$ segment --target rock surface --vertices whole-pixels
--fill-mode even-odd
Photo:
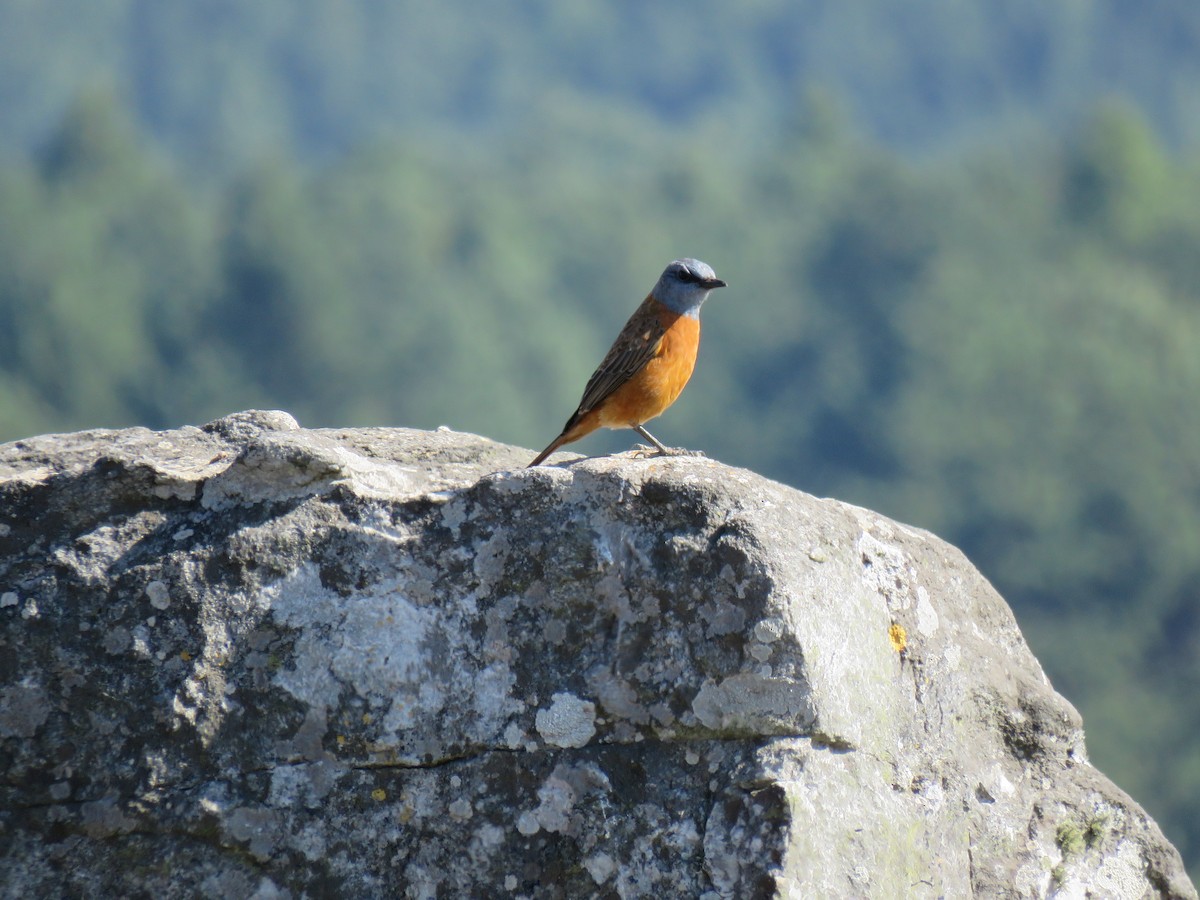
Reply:
[[[0,446],[0,876],[5,896],[452,897],[1196,897],[1179,857],[1144,811],[1087,762],[1079,716],[1048,684],[1003,601],[958,551],[925,532],[704,459],[592,459],[526,471],[530,452],[462,434],[389,429],[303,431],[284,413],[251,412],[167,433],[138,429],[41,437]]]

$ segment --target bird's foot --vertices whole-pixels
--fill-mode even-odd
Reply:
[[[629,453],[634,459],[642,459],[665,456],[692,457],[704,457],[705,455],[703,451],[666,447],[661,448],[637,443]]]

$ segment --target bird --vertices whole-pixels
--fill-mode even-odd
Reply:
[[[728,286],[707,263],[690,258],[672,260],[640,306],[634,312],[587,383],[578,406],[558,436],[528,464],[536,467],[559,447],[578,440],[601,427],[634,429],[663,455],[679,453],[664,446],[644,428],[644,423],[660,415],[677,399],[691,377],[697,357],[700,335],[699,311],[712,290]]]

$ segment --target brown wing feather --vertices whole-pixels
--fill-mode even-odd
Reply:
[[[645,366],[655,355],[666,330],[658,317],[657,304],[648,297],[630,318],[585,387],[580,404],[568,423],[567,430],[580,417],[594,409]]]

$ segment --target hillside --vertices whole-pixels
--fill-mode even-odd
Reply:
[[[662,438],[822,496],[839,497],[932,530],[961,547],[1006,596],[1055,685],[1083,711],[1095,762],[1148,806],[1196,872],[1200,859],[1200,563],[1200,352],[1199,5],[1185,4],[846,4],[654,5],[524,4],[501,19],[484,6],[284,2],[0,4],[0,440],[89,427],[201,423],[231,408],[285,407],[307,425],[450,425],[521,445],[544,445],[562,425],[594,364],[668,259],[689,254],[709,261],[731,286],[706,307],[701,359],[692,385],[654,430]],[[595,436],[577,448],[592,455],[629,445],[626,435]]]

